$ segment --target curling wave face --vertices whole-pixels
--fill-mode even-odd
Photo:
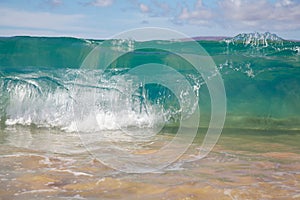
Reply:
[[[165,88],[157,93],[151,93],[149,88],[156,89],[160,86],[152,85],[140,86],[133,77],[126,75],[122,75],[124,70],[112,70],[107,73],[97,70],[69,69],[62,70],[56,70],[40,71],[32,73],[23,73],[15,75],[3,76],[0,79],[0,86],[1,94],[0,98],[1,114],[1,120],[5,121],[5,125],[16,125],[14,124],[29,125],[33,124],[42,127],[57,127],[67,131],[87,131],[112,130],[129,127],[150,128],[172,121],[177,120],[181,109],[169,90]]]
[[[24,37],[13,37],[9,38],[0,38],[0,108],[1,126],[18,124],[27,125],[35,125],[45,127],[56,127],[68,131],[73,131],[77,129],[84,131],[105,130],[119,129],[123,127],[139,127],[143,128],[160,127],[164,124],[176,124],[181,117],[187,116],[192,113],[196,103],[200,105],[201,115],[200,126],[208,126],[210,118],[210,96],[207,87],[200,74],[196,73],[186,61],[169,52],[152,49],[138,49],[142,42],[128,40],[115,40],[107,41],[103,47],[114,51],[123,52],[131,51],[112,63],[105,73],[99,70],[80,69],[81,64],[90,51],[104,41],[98,40],[87,40],[72,38],[46,38]],[[200,45],[205,49],[214,61],[224,81],[227,98],[227,114],[225,127],[271,129],[299,129],[300,111],[299,103],[300,99],[300,43],[296,41],[288,41],[270,33],[252,33],[250,34],[240,34],[235,37],[217,41],[199,41]],[[184,95],[185,89],[180,89],[182,94],[179,100],[169,89],[160,85],[151,84],[140,87],[141,83],[133,76],[126,75],[126,71],[149,62],[159,63],[169,65],[184,76],[189,82],[198,98],[198,102],[188,102]],[[178,51],[184,50],[187,54],[194,51],[189,46],[189,41],[145,41],[149,43],[157,43],[169,46]],[[162,78],[173,80],[172,74],[156,74]],[[185,106],[186,113],[182,113],[180,102],[184,102]]]

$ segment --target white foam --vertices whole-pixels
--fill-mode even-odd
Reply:
[[[91,174],[86,173],[82,172],[78,172],[70,170],[65,170],[53,169],[53,171],[60,172],[66,172],[74,175],[75,176],[86,176],[93,177],[93,175]]]
[[[125,76],[115,76],[110,79],[106,79],[97,71],[83,71],[69,70],[60,72],[63,77],[45,79],[44,77],[40,79],[36,74],[10,78],[3,80],[2,87],[6,87],[7,94],[9,101],[5,106],[6,125],[11,126],[18,124],[25,125],[35,124],[39,127],[57,127],[65,131],[70,132],[78,131],[89,132],[104,130],[115,130],[130,127],[138,127],[147,128],[155,126],[158,123],[164,122],[164,114],[160,108],[139,100],[141,94],[136,94],[136,84],[129,78]],[[74,80],[74,76],[78,77]]]
[[[54,189],[42,189],[38,190],[34,190],[26,191],[18,193],[13,194],[16,196],[24,194],[29,194],[40,193],[44,193],[55,192],[58,190]]]

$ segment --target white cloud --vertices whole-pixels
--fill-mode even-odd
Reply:
[[[47,0],[46,3],[54,7],[55,7],[59,6],[63,4],[63,1],[61,0]]]
[[[109,6],[113,4],[113,0],[95,0],[91,2],[88,4],[98,7],[105,7]]]
[[[0,26],[5,27],[21,28],[32,29],[40,29],[57,31],[62,30],[67,31],[76,30],[81,29],[75,25],[81,20],[83,20],[86,16],[77,14],[76,15],[58,14],[51,13],[47,12],[30,12],[21,10],[17,10],[9,8],[0,8],[1,17],[0,20]]]
[[[195,5],[193,10],[189,10],[188,8],[184,7],[181,12],[176,18],[177,21],[182,22],[187,22],[185,23],[200,25],[200,24],[205,25],[203,24],[208,24],[213,17],[213,14],[211,10],[203,5],[202,0],[198,0]]]
[[[269,11],[268,7],[270,7],[269,3],[265,0],[261,0],[254,3],[253,1],[244,1],[240,0],[236,1],[230,0],[222,0],[219,5],[221,10],[226,18],[232,20],[239,21],[244,23],[251,22],[253,23],[262,19],[264,19],[269,15]]]
[[[180,13],[175,16],[174,11],[173,14],[174,18],[173,23],[196,25],[196,26],[203,25],[212,27],[217,25],[217,26],[225,28],[233,28],[236,30],[245,30],[268,31],[295,30],[300,28],[300,0],[279,0],[275,1],[265,0],[219,0],[217,5],[213,8],[203,4],[202,0],[197,0],[192,9],[187,6],[182,7]]]
[[[255,30],[291,30],[300,28],[300,1],[284,0],[280,0],[274,3],[272,3],[266,0],[255,1],[245,0],[223,0],[219,2],[219,8],[222,14],[219,17],[224,25],[228,27],[242,28],[251,28]]]
[[[142,3],[141,3],[139,7],[140,7],[141,12],[145,13],[150,11],[149,7],[146,5]]]
[[[291,0],[283,0],[276,2],[275,6],[276,4],[277,8],[279,6],[289,6],[294,4],[295,3]]]

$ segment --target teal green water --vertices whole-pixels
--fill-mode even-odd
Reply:
[[[189,46],[191,41],[151,41],[145,42],[114,40],[106,42],[104,48],[120,51],[134,49],[113,62],[104,74],[98,71],[80,69],[81,64],[92,49],[103,42],[99,40],[87,40],[71,38],[23,37],[1,37],[0,42],[0,113],[3,125],[16,124],[34,124],[43,126],[68,127],[73,117],[64,115],[73,109],[67,105],[72,103],[70,91],[75,79],[85,85],[81,90],[88,92],[95,82],[102,92],[103,101],[98,102],[98,110],[106,113],[113,112],[125,103],[131,102],[130,108],[139,114],[143,112],[148,113],[153,111],[152,105],[157,102],[165,115],[163,120],[176,124],[180,115],[180,106],[174,94],[165,87],[155,84],[145,85],[145,95],[138,91],[131,91],[133,94],[130,100],[124,100],[122,95],[114,93],[115,90],[123,91],[127,88],[136,88],[128,83],[135,78],[125,76],[128,70],[140,65],[148,63],[157,63],[169,65],[187,78],[191,85],[199,87],[199,102],[201,113],[201,121],[200,126],[207,127],[210,117],[210,98],[208,90],[202,77],[187,61],[173,53],[156,49],[138,49],[146,43],[162,43],[178,51],[182,50],[186,53],[195,53]],[[300,129],[300,42],[288,41],[277,38],[271,40],[267,39],[257,39],[247,40],[247,35],[238,35],[237,37],[220,41],[197,41],[211,57],[215,63],[224,81],[227,99],[227,114],[225,127],[236,128],[269,129]],[[143,105],[142,97],[150,102],[148,107]],[[172,78],[171,74],[158,74],[157,76]],[[109,101],[113,98],[120,99],[119,103]],[[108,124],[103,124],[104,130]],[[96,110],[91,107],[86,109]],[[107,104],[115,104],[113,107]],[[124,124],[130,126],[135,124]]]

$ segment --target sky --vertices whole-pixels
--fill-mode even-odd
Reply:
[[[63,36],[94,39],[102,39],[109,38],[118,33],[124,31],[137,28],[150,27],[158,27],[172,29],[180,32],[190,37],[203,36],[234,36],[240,33],[257,32],[269,32],[274,33],[285,39],[293,39],[300,40],[300,0],[0,0],[0,36],[30,35],[31,36]]]

